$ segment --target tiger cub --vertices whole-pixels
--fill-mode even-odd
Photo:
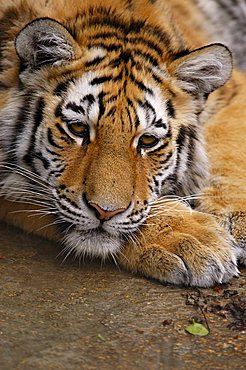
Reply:
[[[65,0],[14,0],[0,3],[0,218],[25,230],[65,243],[65,254],[109,257],[129,271],[170,283],[206,287],[225,282],[238,275],[237,263],[246,263],[246,187],[245,183],[246,161],[246,78],[243,72],[232,68],[232,52],[239,69],[245,67],[245,27],[239,27],[245,20],[245,1],[233,1],[165,0]]]

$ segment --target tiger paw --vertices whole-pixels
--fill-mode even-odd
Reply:
[[[220,224],[232,235],[236,242],[236,250],[235,250],[239,263],[243,265],[246,265],[246,212],[240,212],[235,212],[225,213],[221,215],[218,216],[220,221]]]
[[[205,195],[200,199],[199,209],[203,212],[209,213],[215,216],[217,221],[232,237],[236,241],[235,248],[235,252],[238,260],[240,264],[246,265],[246,200],[245,193],[241,194],[239,189],[235,196],[235,190],[230,187],[226,187],[222,184],[217,184],[215,181],[214,187],[208,188]]]
[[[173,217],[165,220],[168,222],[165,226],[160,224],[160,219],[152,230],[150,226],[138,245],[127,245],[118,261],[127,269],[158,280],[164,282],[181,285],[191,286],[208,287],[220,283],[226,283],[239,274],[237,267],[236,255],[234,251],[234,245],[233,241],[227,234],[213,219],[210,215],[194,212],[191,216],[177,217]]]

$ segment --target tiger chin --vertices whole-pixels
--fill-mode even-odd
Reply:
[[[111,257],[117,264],[130,271],[167,283],[206,287],[229,281],[239,274],[238,263],[246,264],[246,187],[245,183],[246,157],[246,78],[244,73],[232,68],[232,54],[239,68],[244,66],[245,49],[233,39],[233,32],[217,33],[222,29],[226,11],[230,6],[225,0],[224,8],[214,1],[213,14],[202,1],[170,1],[124,0],[52,1],[13,0],[0,6],[0,218],[25,230],[63,243],[65,254],[87,255],[104,258]],[[229,26],[235,29],[237,20],[233,18]]]

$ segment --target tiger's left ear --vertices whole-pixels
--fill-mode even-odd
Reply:
[[[208,94],[220,87],[230,78],[232,70],[232,57],[231,53],[227,47],[221,44],[213,44],[194,50],[187,55],[180,57],[170,64],[170,71],[172,75],[174,74],[178,79],[179,86],[185,90],[195,95],[204,94]]]
[[[38,69],[46,65],[58,65],[64,62],[76,59],[80,51],[80,48],[72,36],[65,27],[64,27],[58,22],[52,19],[46,18],[38,18],[26,25],[17,35],[15,42],[16,51],[24,67],[29,67],[33,70]]]

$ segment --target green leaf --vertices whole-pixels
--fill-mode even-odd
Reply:
[[[199,323],[195,322],[195,320],[193,320],[192,324],[188,325],[185,329],[188,333],[192,334],[192,335],[205,336],[209,334],[209,332],[205,326]]]
[[[106,341],[106,339],[100,334],[97,335],[98,339],[100,339],[102,341]]]

